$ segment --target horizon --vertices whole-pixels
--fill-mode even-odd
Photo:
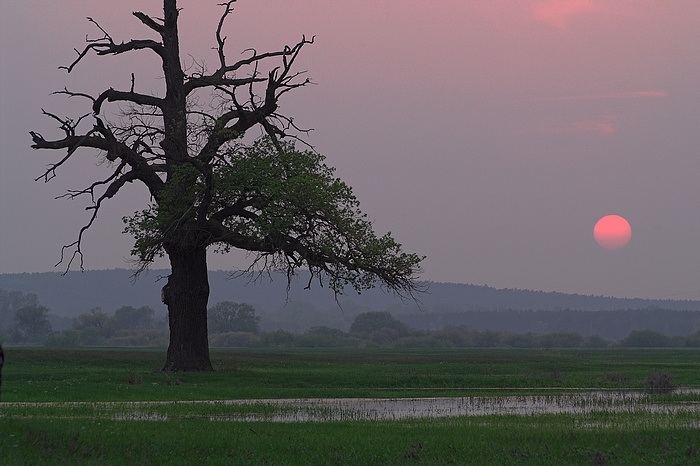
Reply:
[[[549,294],[560,294],[570,296],[578,296],[586,298],[596,298],[622,300],[658,301],[679,302],[687,302],[700,303],[700,299],[668,298],[646,298],[635,296],[619,296],[571,293],[554,290],[547,290],[505,287],[506,288],[497,287],[486,284],[451,282],[447,281],[425,280],[418,280],[418,283],[474,287],[491,289],[496,291],[538,293]],[[78,274],[96,272],[126,272],[133,273],[132,269],[115,267],[115,268],[72,270],[67,272],[69,274]],[[7,275],[30,275],[48,274],[64,276],[66,272],[56,271],[38,271],[36,272],[0,272],[0,276]],[[136,281],[144,280],[149,273],[155,273],[170,270],[167,268],[150,268],[143,272],[144,277],[138,277]],[[241,270],[209,269],[208,273],[223,273],[227,274],[241,272]],[[254,286],[265,286],[258,280],[248,281]],[[326,287],[314,286],[312,290],[324,290],[329,291]],[[373,288],[388,296],[393,294],[378,288]],[[236,280],[234,278],[225,280]],[[347,290],[353,291],[351,287]],[[277,273],[277,270],[270,273]],[[271,283],[272,279],[266,282]],[[348,296],[347,292],[343,296]],[[362,294],[358,292],[358,296]]]

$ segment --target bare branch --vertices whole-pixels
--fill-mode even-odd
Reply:
[[[98,98],[94,100],[93,107],[93,112],[96,116],[100,113],[102,104],[106,101],[110,102],[121,101],[135,103],[133,104],[162,108],[165,103],[164,99],[148,95],[133,92],[133,73],[132,75],[132,91],[128,92],[118,91],[112,88],[102,92]]]
[[[116,139],[112,133],[98,117],[94,127],[84,135],[75,135],[76,124],[69,119],[62,119],[53,114],[44,111],[45,114],[60,122],[66,136],[62,139],[47,141],[41,134],[30,131],[34,145],[30,146],[34,149],[68,149],[68,153],[59,161],[50,165],[42,176],[36,177],[37,181],[42,178],[47,181],[54,177],[57,169],[66,163],[80,147],[96,149],[106,152],[106,158],[111,161],[120,159],[130,166],[137,178],[143,182],[149,189],[152,195],[157,195],[163,186],[163,182],[156,172],[151,168],[146,159],[130,147]]]
[[[224,52],[226,37],[222,37],[221,32],[224,24],[227,17],[233,10],[232,5],[237,0],[231,0],[224,4],[219,4],[219,6],[224,6],[225,10],[220,18],[216,32],[216,38],[218,46],[217,49],[218,54],[221,68],[226,67],[226,60]]]
[[[106,55],[110,54],[115,55],[135,50],[146,49],[152,50],[163,58],[164,53],[163,44],[149,39],[141,40],[130,40],[129,42],[117,44],[107,32],[91,17],[86,18],[97,27],[104,35],[98,39],[92,39],[86,37],[87,44],[82,51],[75,49],[78,56],[69,66],[60,66],[59,69],[64,69],[70,73],[74,68],[90,51],[94,51],[98,55]]]
[[[133,171],[124,174],[115,180],[117,171],[102,183],[93,183],[92,188],[100,184],[105,184],[110,180],[114,180],[99,198],[95,201],[93,205],[86,208],[86,210],[93,210],[92,214],[88,222],[82,226],[78,234],[77,240],[72,243],[65,245],[61,248],[61,254],[59,262],[54,265],[57,266],[64,262],[65,258],[65,252],[71,248],[75,248],[69,260],[68,260],[64,274],[68,272],[77,257],[80,261],[79,265],[81,270],[84,270],[84,258],[82,250],[82,244],[85,233],[91,228],[97,217],[103,201],[113,197],[119,190],[123,186],[128,182],[131,182],[138,178]]]
[[[158,24],[154,19],[147,15],[141,12],[133,12],[132,14],[137,18],[144,24],[155,31],[162,35],[164,29],[163,24],[163,20],[160,20],[162,24]]]

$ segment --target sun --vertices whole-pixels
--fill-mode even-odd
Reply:
[[[606,249],[613,250],[621,248],[628,244],[631,237],[631,228],[629,222],[622,216],[612,214],[604,216],[598,220],[593,229],[594,238],[598,245]]]

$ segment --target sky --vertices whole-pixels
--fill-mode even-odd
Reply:
[[[390,230],[407,251],[426,255],[420,279],[513,288],[622,297],[700,299],[700,32],[700,3],[695,0],[652,1],[554,0],[361,0],[353,3],[322,0],[239,0],[225,30],[228,55],[233,60],[245,49],[271,50],[296,43],[303,35],[315,37],[315,43],[304,50],[298,65],[315,84],[284,95],[280,110],[311,131],[307,139],[337,170],[337,175],[350,184],[380,235]],[[32,150],[29,130],[60,138],[54,122],[41,115],[41,109],[75,117],[88,112],[84,102],[50,94],[63,88],[96,94],[109,87],[128,89],[132,71],[141,90],[163,91],[153,54],[147,52],[117,57],[88,57],[70,75],[57,67],[71,63],[87,38],[99,34],[85,17],[93,17],[118,41],[152,36],[130,12],[139,10],[158,17],[161,7],[156,0],[2,0],[0,7],[0,273],[56,271],[62,245],[72,242],[89,215],[82,200],[53,199],[68,190],[84,186],[106,171],[96,157],[85,151],[48,183],[33,180],[64,153]],[[123,233],[122,217],[146,206],[146,190],[136,185],[107,204],[83,243],[86,269],[128,268],[132,239]],[[222,0],[182,0],[180,29],[184,64],[197,60],[216,64],[214,33]],[[613,251],[596,245],[592,229],[599,218],[609,214],[624,216],[632,227],[631,241],[624,247]],[[210,255],[211,269],[246,267],[245,255]]]

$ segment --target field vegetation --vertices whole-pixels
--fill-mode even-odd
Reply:
[[[700,353],[692,349],[640,350],[621,349],[577,350],[533,350],[487,349],[425,351],[368,349],[358,350],[221,350],[212,352],[215,373],[169,373],[160,371],[163,350],[9,348],[6,353],[0,408],[0,452],[5,464],[226,464],[698,464],[700,443],[698,428],[700,373],[697,366]],[[439,412],[439,402],[429,418],[422,414],[392,417],[373,408],[348,409],[348,399],[401,399],[404,406],[449,399],[465,406],[458,412]],[[587,407],[563,413],[561,405]],[[293,413],[316,412],[314,420]],[[477,412],[475,406],[499,406]],[[513,402],[532,411],[512,409]],[[306,400],[306,408],[299,409],[299,399]],[[622,404],[610,401],[622,396]],[[658,390],[665,383],[670,390]]]

